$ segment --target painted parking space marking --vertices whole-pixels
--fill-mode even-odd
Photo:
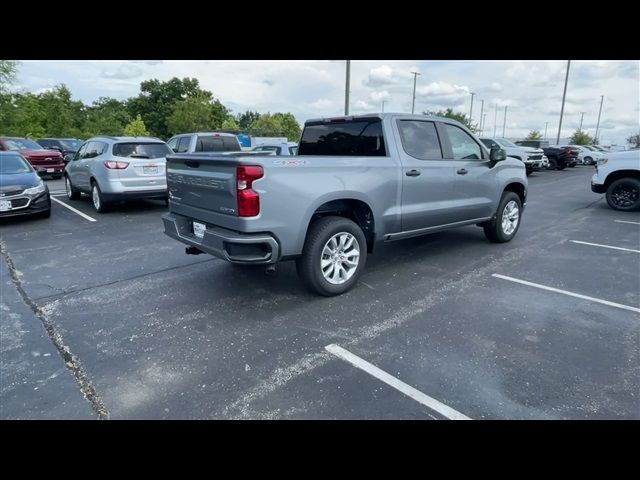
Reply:
[[[612,302],[568,291],[531,282],[515,278],[493,273],[493,277],[529,286],[565,295],[606,305],[638,313],[640,313],[640,308]]]
[[[97,220],[91,217],[63,202],[52,196],[51,195],[51,200],[74,212],[87,220],[92,222],[96,222]]]
[[[599,247],[616,250],[631,252],[636,253],[640,253],[640,250],[631,249],[625,248],[606,245],[599,244],[587,242],[574,240],[568,240],[573,243],[586,245]]]
[[[447,418],[453,420],[472,420],[470,418],[457,411],[396,378],[363,359],[343,348],[335,344],[330,344],[324,348],[330,353],[340,358],[371,375],[432,410],[437,412]]]
[[[626,224],[629,224],[640,225],[640,222],[627,221],[621,220],[614,220],[614,222]]]

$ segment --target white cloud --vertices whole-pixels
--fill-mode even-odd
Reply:
[[[356,101],[354,105],[354,109],[359,110],[372,110],[373,108],[370,104],[365,101],[359,100],[357,101]]]
[[[370,96],[371,101],[376,102],[386,101],[390,99],[391,97],[390,93],[386,90],[381,90],[383,91],[375,91],[371,92],[369,98]]]
[[[452,96],[465,95],[469,94],[469,88],[466,86],[462,86],[448,83],[443,81],[433,82],[425,86],[419,87],[416,88],[416,94],[424,96]]]
[[[497,92],[503,90],[503,87],[501,83],[497,82],[492,82],[494,83],[491,83],[490,87],[489,87],[491,91],[493,91]]]
[[[124,63],[113,69],[107,69],[103,70],[102,75],[103,77],[108,78],[118,79],[125,80],[135,78],[141,76],[143,71],[141,67],[138,66],[131,63]]]

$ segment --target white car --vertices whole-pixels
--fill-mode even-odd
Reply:
[[[545,169],[549,166],[549,162],[542,149],[538,148],[519,146],[504,138],[482,138],[480,139],[488,149],[496,148],[500,148],[504,150],[509,158],[511,157],[521,161],[525,164],[526,170],[526,174],[528,175],[535,170]]]
[[[605,158],[605,154],[591,146],[585,145],[569,145],[569,146],[578,150],[579,151],[578,162],[579,164],[588,165],[596,165],[599,160]]]
[[[623,211],[635,211],[640,210],[640,149],[621,152],[609,153],[606,158],[601,159],[596,167],[596,172],[591,179],[591,190],[596,193],[605,194],[608,205],[613,209]]]

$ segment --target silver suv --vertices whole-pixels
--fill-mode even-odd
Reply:
[[[154,198],[167,200],[168,194],[166,179],[166,157],[171,151],[167,144],[160,139],[149,137],[124,137],[98,136],[87,140],[68,163],[65,170],[65,181],[66,191],[69,199],[76,200],[80,198],[82,193],[90,194],[97,213],[104,213],[113,202],[131,199]]]

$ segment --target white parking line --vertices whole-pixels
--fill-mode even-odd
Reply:
[[[615,222],[620,223],[631,224],[640,225],[640,222],[627,221],[621,220],[614,220]]]
[[[92,222],[96,222],[97,220],[72,207],[69,205],[59,200],[52,196],[51,195],[51,200],[52,200],[77,214],[86,219]]]
[[[586,300],[622,309],[640,313],[640,308],[625,305],[580,294],[543,285],[498,274],[492,274],[492,276],[498,278],[509,281],[526,285],[545,290],[563,294],[569,296]]]
[[[582,244],[587,245],[594,246],[611,249],[625,251],[637,253],[640,253],[640,250],[631,249],[625,248],[606,245],[591,243],[582,241],[570,240],[570,242],[578,244]]]
[[[357,367],[427,407],[439,413],[445,417],[452,420],[471,420],[470,418],[434,399],[394,377],[370,363],[335,344],[325,346],[325,350]]]

